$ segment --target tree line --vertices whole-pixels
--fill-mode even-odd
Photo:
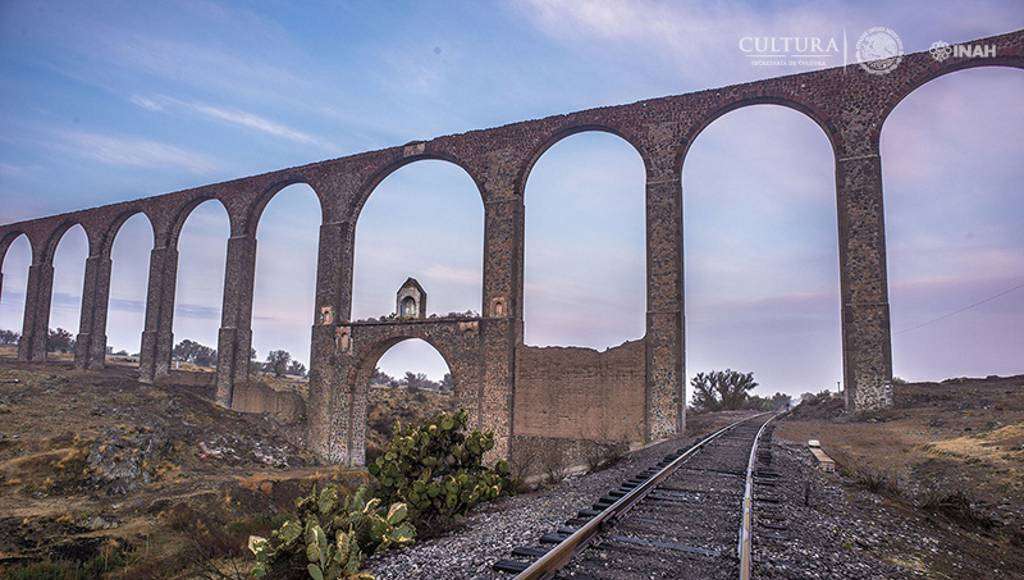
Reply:
[[[454,385],[451,373],[446,373],[440,381],[434,381],[428,378],[425,374],[421,373],[406,372],[402,378],[395,378],[375,367],[370,379],[371,385],[376,385],[397,388],[406,388],[411,391],[426,390],[440,392],[450,392],[454,389]]]
[[[307,377],[307,367],[300,361],[292,358],[289,352],[284,350],[274,350],[269,352],[265,362],[257,362],[257,350],[250,348],[250,360],[251,370],[272,373],[275,377],[294,376]],[[217,367],[218,353],[216,349],[186,338],[174,346],[172,353],[172,359],[205,367]]]

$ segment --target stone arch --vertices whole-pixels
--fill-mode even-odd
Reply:
[[[772,102],[760,102],[750,106],[726,107],[686,145],[689,158],[680,175],[683,183],[683,249],[687,272],[684,282],[687,358],[686,365],[690,376],[714,368],[751,365],[765,388],[780,390],[793,384],[796,369],[783,349],[791,349],[812,360],[799,371],[808,373],[816,384],[831,384],[841,376],[843,360],[840,277],[840,251],[834,142],[818,131],[822,126],[796,108]],[[799,327],[803,335],[790,341],[778,341],[773,327]],[[747,338],[730,339],[728,351],[722,347],[741,321]],[[724,235],[709,223],[743,226]],[[778,138],[777,158],[761,154],[764,149]],[[796,169],[783,175],[772,170],[779,165]],[[728,256],[714,255],[724,243],[729,245]],[[769,194],[804,193],[789,199]],[[716,195],[742,191],[742,196]],[[770,326],[763,321],[769,316],[774,320]],[[810,166],[792,165],[806,160]],[[716,258],[714,266],[707,262],[711,256]],[[754,182],[747,175],[762,177]]]
[[[169,319],[169,331],[174,334],[174,340],[191,339],[220,350],[219,334],[225,310],[224,298],[229,289],[235,288],[226,284],[229,275],[227,259],[228,248],[236,223],[228,206],[219,198],[203,196],[195,198],[183,206],[180,211],[174,214],[167,246],[174,249],[172,272],[174,276],[173,293],[163,307],[174,313]],[[198,207],[212,201],[208,207],[216,214],[217,228],[204,231],[201,223],[193,222],[189,232],[189,238],[183,246],[181,237]],[[205,232],[215,241],[199,250],[189,247],[201,238]],[[209,278],[202,277],[201,272],[207,273]],[[189,305],[200,308],[189,309]],[[184,330],[188,326],[194,326],[189,330]],[[219,364],[218,369],[227,367]],[[222,225],[222,219],[228,223]]]
[[[88,263],[96,246],[96,241],[84,221],[65,221],[53,230],[45,248],[44,263],[51,269],[52,277],[49,281],[49,311],[46,317],[47,325],[67,330],[74,336],[83,331],[82,318],[83,311],[89,308],[87,283],[88,279]],[[85,246],[80,261],[76,255],[76,245],[68,246],[65,242],[69,232],[79,227]],[[65,298],[77,298],[76,302],[61,302],[62,295]]]
[[[321,224],[327,220],[328,203],[321,192],[307,179],[297,176],[288,176],[276,181],[261,192],[252,202],[248,209],[242,226],[247,236],[255,236],[264,212],[266,208],[275,197],[282,191],[294,185],[306,185],[315,193],[321,213]]]
[[[913,79],[898,88],[899,89],[887,103],[885,108],[881,111],[879,124],[877,129],[871,132],[872,145],[876,148],[880,145],[881,133],[888,118],[901,102],[919,88],[937,79],[960,71],[984,67],[1003,67],[1020,69],[1024,70],[1024,57],[1013,55],[990,58],[975,58],[956,61],[941,67],[926,70],[925,74]]]
[[[647,290],[651,282],[647,258],[648,244],[647,191],[646,184],[650,179],[651,164],[644,149],[626,134],[610,125],[582,124],[558,130],[533,152],[518,186],[518,194],[524,206],[524,221],[522,237],[522,287],[517,317],[523,324],[523,342],[540,346],[571,345],[604,349],[646,336]],[[624,268],[614,269],[615,274],[594,275],[599,280],[588,286],[594,287],[611,280],[617,287],[624,280],[639,284],[634,291],[620,293],[620,302],[623,307],[614,311],[629,313],[629,319],[617,320],[604,316],[608,321],[599,332],[578,333],[559,333],[556,328],[578,327],[585,311],[598,311],[599,305],[593,299],[603,299],[605,295],[587,291],[588,302],[577,300],[572,308],[557,308],[548,296],[538,299],[529,282],[540,273],[558,277],[558,283],[570,283],[575,288],[583,288],[569,280],[580,280],[595,269],[568,275],[569,270],[554,272],[550,261],[538,260],[536,240],[542,238],[537,234],[552,231],[542,226],[545,217],[570,214],[573,210],[555,196],[539,195],[538,175],[552,175],[551,168],[564,166],[568,169],[578,167],[597,168],[592,164],[583,165],[597,151],[629,165],[629,176],[633,178],[633,168],[637,171],[636,179],[628,182],[629,197],[623,199],[630,211],[627,229],[614,224],[611,231],[620,233],[632,230],[639,234],[639,247],[634,246],[637,240],[627,240],[625,246],[636,259]],[[564,258],[574,264],[593,263],[602,253],[579,246],[576,242],[582,234],[592,228],[582,227],[556,245],[569,249]],[[568,164],[548,165],[565,152],[575,153],[576,159],[558,159]],[[557,204],[551,211],[532,212],[544,201]],[[550,324],[553,316],[568,316],[564,324]],[[607,220],[610,213],[598,209],[593,217]],[[636,278],[632,277],[633,263],[641,267]],[[508,311],[508,304],[499,298],[501,311]],[[554,150],[562,152],[551,153],[545,163],[540,160]],[[635,305],[631,299],[621,300],[626,295],[639,301]],[[586,226],[594,226],[598,221],[588,220]],[[537,333],[545,326],[552,332]],[[599,138],[586,140],[585,135]],[[539,162],[542,170],[537,172]]]
[[[44,247],[42,256],[44,263],[52,264],[57,248],[64,236],[68,231],[76,226],[81,227],[87,241],[87,256],[92,255],[94,243],[90,231],[85,222],[74,220],[69,220],[61,223],[52,231],[48,237]]]
[[[19,230],[15,230],[6,233],[0,240],[0,267],[1,269],[6,258],[8,250],[18,238],[24,236],[29,246],[30,253],[34,251],[31,238],[26,231]]]
[[[8,294],[11,287],[10,273],[12,273],[6,261],[11,247],[18,243],[19,239],[24,238],[27,248],[27,260],[23,268],[18,267],[19,277],[23,277],[18,286],[23,293],[26,289],[28,274],[33,258],[33,249],[31,237],[24,231],[16,230],[5,233],[0,239],[0,302],[9,302],[3,298]],[[17,313],[19,322],[9,328],[0,327],[9,330],[21,333],[22,329],[24,313],[24,307]],[[5,273],[8,278],[5,280]]]
[[[970,59],[925,72],[886,111],[881,130],[874,136],[882,161],[879,179],[885,202],[880,212],[884,215],[886,292],[890,307],[892,363],[894,374],[913,381],[974,374],[1013,374],[1021,370],[1019,333],[1014,326],[1021,301],[1021,291],[1013,291],[1021,271],[1021,237],[1012,220],[998,215],[1013,216],[1020,199],[1016,185],[1024,175],[1018,161],[1022,146],[1015,139],[1024,120],[1019,107],[1019,88],[1024,85],[1024,58]],[[960,313],[959,308],[990,296],[998,299],[992,301]],[[983,327],[985,339],[975,338]]]
[[[545,153],[557,144],[575,135],[590,132],[606,133],[622,139],[634,149],[644,165],[646,173],[650,171],[651,165],[645,150],[641,145],[625,133],[609,125],[590,123],[580,124],[561,128],[550,135],[538,146],[534,149],[517,175],[516,184],[516,193],[521,199],[525,199],[525,190],[529,176],[537,162]]]
[[[358,324],[346,328],[352,333],[346,336],[351,342],[353,355],[344,369],[344,383],[347,393],[343,393],[349,400],[347,433],[337,435],[346,437],[349,460],[352,465],[364,464],[368,408],[367,393],[372,371],[383,356],[397,344],[413,339],[418,339],[428,344],[441,356],[453,378],[453,407],[466,408],[470,417],[469,424],[475,428],[480,418],[481,391],[483,375],[483,364],[479,334],[479,320],[448,320],[444,322],[365,325]]]
[[[149,293],[149,274],[152,251],[158,244],[157,231],[150,215],[141,208],[133,208],[120,213],[108,227],[101,241],[100,256],[102,273],[99,277],[93,307],[94,311],[103,315],[94,315],[94,327],[90,330],[97,337],[103,337],[104,344],[114,350],[124,346],[129,353],[141,352],[140,343],[145,327],[145,307],[136,310],[118,306],[136,301],[145,306]],[[140,237],[143,231],[148,233],[148,240]]]
[[[315,318],[316,273],[319,233],[324,217],[324,201],[309,181],[293,179],[276,183],[255,200],[247,222],[245,236],[251,239],[253,256],[245,268],[252,268],[250,296],[239,306],[240,310],[250,309],[251,314],[244,316],[240,325],[251,330],[250,347],[257,349],[257,357],[261,360],[272,350],[285,349],[299,362],[310,364],[308,335]]]
[[[133,208],[122,212],[115,217],[105,229],[100,240],[100,254],[102,257],[109,258],[117,237],[120,232],[123,225],[129,220],[135,216],[141,214],[146,218],[146,222],[149,226],[155,245],[157,237],[157,232],[152,219],[148,213],[142,208]]]
[[[441,152],[423,152],[402,157],[386,164],[372,174],[357,190],[349,215],[352,223],[357,224],[366,203],[380,184],[387,178],[406,166],[421,161],[434,160],[450,163],[462,169],[474,183],[481,198],[482,203],[487,204],[487,192],[483,185],[469,165],[453,155]],[[406,148],[418,146],[416,145],[407,145]]]
[[[235,230],[237,218],[231,211],[229,207],[219,197],[212,195],[206,195],[193,198],[172,211],[172,217],[168,234],[167,245],[172,247],[176,247],[178,243],[182,229],[194,210],[200,205],[211,200],[216,200],[224,210],[229,220],[230,236]]]
[[[429,175],[431,171],[443,172],[451,171],[450,175],[442,178],[458,180],[449,191],[453,194],[449,206],[452,211],[465,211],[473,214],[473,222],[459,222],[465,226],[481,226],[480,236],[477,241],[474,230],[468,227],[460,228],[460,234],[467,236],[465,244],[470,244],[468,237],[472,234],[474,247],[473,254],[474,268],[479,268],[479,282],[474,281],[473,297],[463,295],[451,309],[481,311],[483,307],[482,300],[484,251],[486,242],[486,194],[480,183],[466,164],[447,154],[425,153],[406,157],[388,164],[367,181],[356,200],[357,205],[352,214],[351,281],[352,317],[378,316],[391,312],[391,307],[382,304],[393,304],[394,293],[405,278],[416,277],[416,263],[409,259],[410,268],[393,274],[400,274],[394,281],[394,287],[375,288],[374,296],[380,296],[383,310],[378,312],[375,304],[373,311],[360,313],[362,299],[367,296],[365,279],[367,262],[358,259],[367,247],[366,235],[376,237],[381,224],[367,224],[366,206],[390,179],[408,179],[415,182],[411,187],[421,188],[420,178],[413,172],[418,163]],[[441,300],[432,300],[434,305],[443,305],[452,295],[444,293],[433,294],[434,289],[427,285],[427,291]],[[469,182],[479,195],[480,206],[471,201],[461,202],[469,199]],[[440,231],[435,220],[422,222],[426,224],[435,224],[427,235]],[[422,200],[421,196],[409,195],[402,198],[415,203]],[[407,238],[401,239],[397,236],[388,236],[394,238],[396,245],[406,244],[409,249]],[[456,258],[450,254],[445,261],[447,266],[454,263]],[[440,207],[435,201],[422,207],[436,209]],[[418,271],[422,276],[431,277],[430,272]],[[423,162],[432,162],[429,167],[422,167]],[[449,312],[441,306],[437,313]],[[462,203],[473,204],[473,209],[469,208]],[[420,277],[420,282],[429,282]],[[371,212],[376,217],[380,216],[375,212]],[[465,177],[470,181],[464,184]]]
[[[706,128],[722,117],[734,111],[744,108],[757,105],[775,105],[791,109],[803,114],[809,118],[822,130],[829,142],[835,157],[842,150],[841,135],[837,128],[833,126],[826,114],[813,105],[795,99],[779,96],[766,95],[755,97],[746,97],[728,102],[713,109],[701,117],[685,138],[684,146],[677,162],[676,175],[681,175],[685,164],[686,155],[693,144]]]

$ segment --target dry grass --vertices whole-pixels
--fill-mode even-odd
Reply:
[[[887,487],[870,474],[884,474],[884,478],[900,481],[908,496],[918,498],[934,489],[963,489],[977,500],[994,505],[1024,505],[1024,380],[1024,376],[1017,378],[896,385],[897,408],[873,418],[878,422],[842,418],[834,420],[783,420],[775,431],[778,437],[803,444],[810,439],[820,439],[824,450],[842,465],[856,466],[854,478],[866,487]]]

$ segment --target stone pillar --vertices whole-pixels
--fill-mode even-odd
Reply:
[[[169,373],[174,336],[172,331],[178,259],[178,251],[174,245],[155,247],[151,252],[144,331],[142,335],[140,355],[140,379],[144,382],[153,382]]]
[[[483,274],[483,320],[481,330],[483,373],[478,407],[474,416],[476,425],[482,430],[494,432],[496,445],[491,454],[492,459],[509,457],[513,414],[515,353],[522,327],[522,274],[523,218],[525,210],[522,198],[510,195],[508,197],[491,199],[485,203],[484,259]],[[503,317],[490,310],[497,301],[507,305]]]
[[[681,178],[676,161],[679,157],[676,140],[665,139],[674,146],[654,150],[645,161],[647,167],[646,196],[646,275],[647,309],[645,345],[646,355],[645,438],[649,443],[682,434],[685,428],[685,366],[683,232]]]
[[[46,361],[46,345],[52,295],[52,289],[54,270],[52,263],[43,263],[33,263],[29,268],[24,312],[22,337],[19,343],[19,360],[28,361]]]
[[[105,366],[106,343],[106,326],[112,262],[109,256],[96,255],[87,258],[85,272],[80,321],[80,331],[76,339],[75,365],[79,368],[101,369]]]
[[[842,304],[843,368],[847,409],[852,412],[892,406],[892,361],[886,263],[885,232],[880,158],[877,143],[865,154],[836,157],[839,248]]]
[[[347,377],[341,370],[340,361],[347,355],[341,351],[338,333],[351,316],[352,272],[354,249],[354,226],[348,222],[329,222],[320,226],[314,323],[311,332],[308,415],[310,446],[324,462],[348,464],[351,460],[348,447],[348,433],[352,404]]]
[[[251,328],[252,308],[256,253],[256,240],[254,236],[233,236],[228,240],[222,311],[222,323],[218,338],[217,388],[216,400],[219,405],[230,407],[232,403],[234,384],[248,382],[252,333]]]

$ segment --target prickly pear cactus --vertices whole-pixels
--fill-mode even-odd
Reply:
[[[365,556],[394,547],[412,543],[416,531],[407,520],[408,508],[403,504],[397,503],[384,508],[378,498],[367,499],[368,493],[365,485],[342,501],[336,487],[329,485],[318,491],[315,485],[310,495],[296,500],[297,514],[272,533],[269,539],[251,535],[248,547],[257,559],[252,574],[257,577],[278,578],[304,571],[314,580],[353,580],[372,579],[372,575],[362,571],[361,566]]]
[[[483,455],[494,447],[494,434],[475,431],[466,434],[468,415],[463,409],[455,413],[441,413],[422,425],[413,427],[404,427],[397,421],[394,430],[395,434],[385,453],[369,466],[370,473],[378,480],[378,496],[386,501],[406,503],[418,526],[425,522],[432,526],[449,524],[455,517],[466,514],[473,506],[509,493],[512,487],[507,463],[501,460],[492,469],[483,464]]]

